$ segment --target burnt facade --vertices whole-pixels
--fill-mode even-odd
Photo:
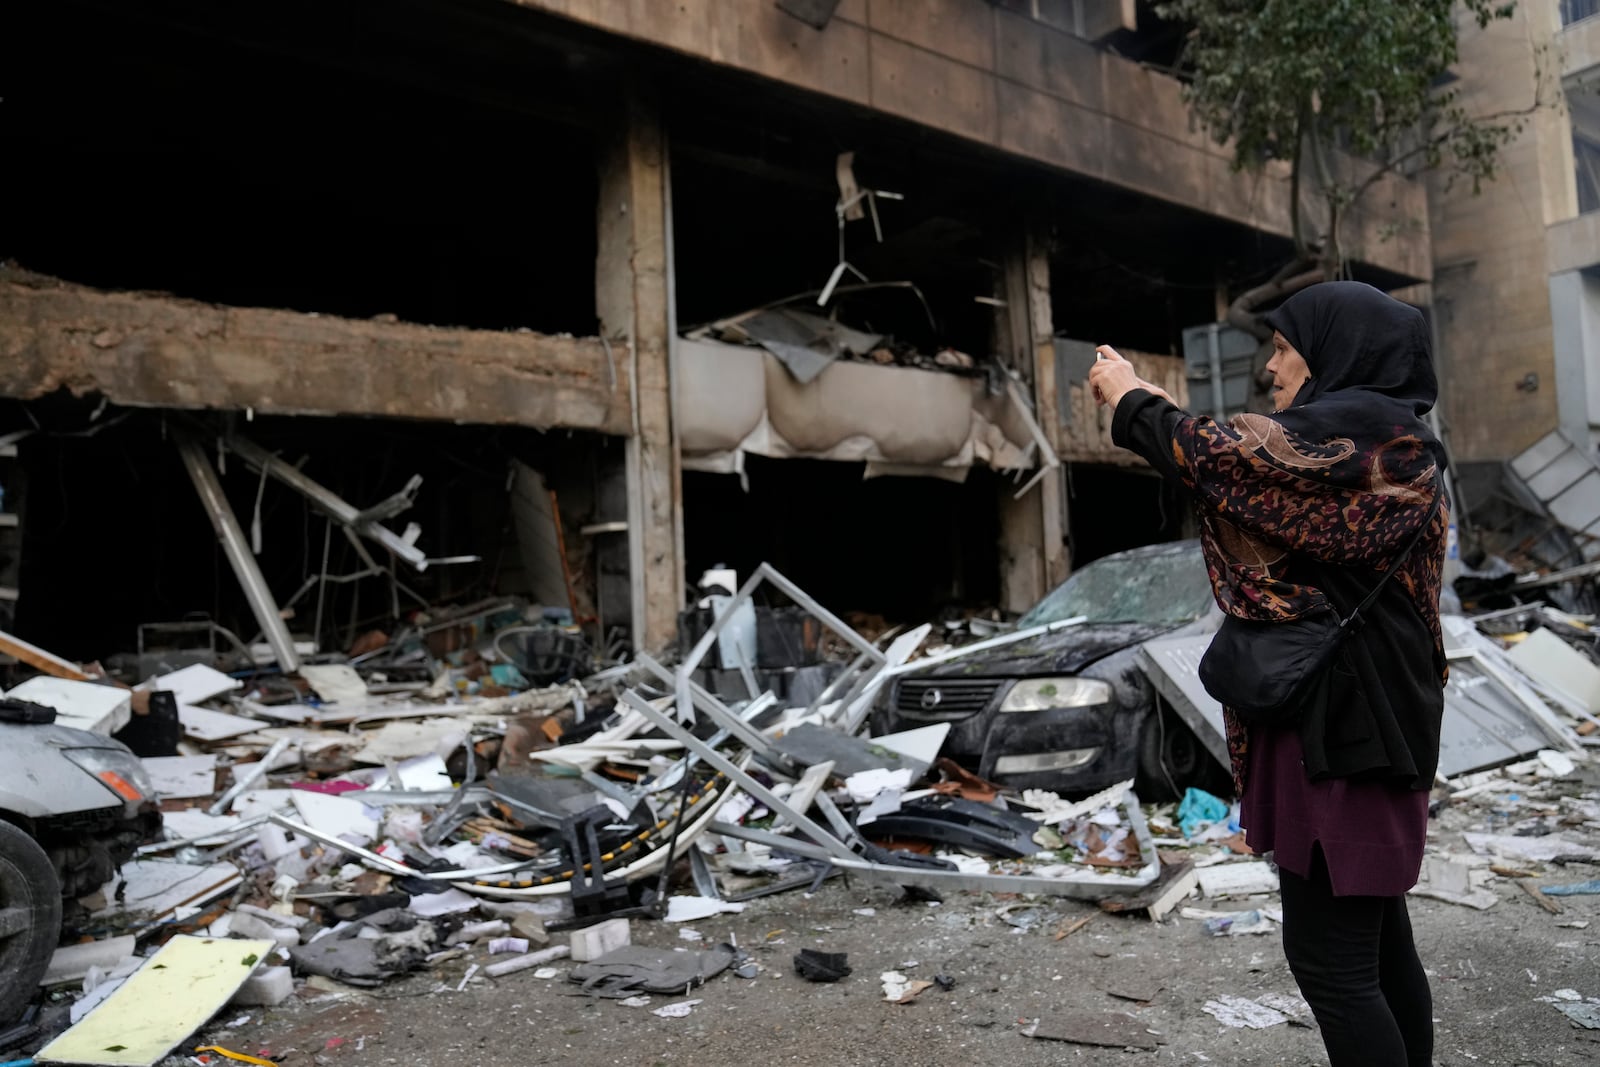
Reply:
[[[268,631],[195,495],[177,443],[189,441],[211,466],[292,637],[344,642],[411,604],[519,593],[567,608],[605,644],[666,645],[702,569],[771,561],[834,608],[905,618],[966,604],[1022,611],[1084,558],[1182,532],[1181,508],[1109,447],[1107,420],[1080,386],[1083,342],[1117,343],[1182,394],[1181,337],[1286,259],[1291,231],[1286,173],[1245,174],[1191,122],[1176,83],[1135,58],[1170,46],[1171,33],[1133,5],[1087,1],[1061,7],[981,0],[842,0],[800,17],[767,0],[625,4],[586,0],[444,0],[279,9],[268,21],[222,6],[68,1],[6,16],[19,59],[6,69],[0,125],[16,165],[0,250],[0,433],[17,433],[17,474],[3,505],[20,517],[15,629],[81,658],[132,645],[138,624],[199,614]],[[1424,189],[1395,177],[1352,228],[1357,274],[1393,288],[1432,276]],[[398,553],[310,495],[243,462],[252,446],[272,453],[415,551]],[[404,509],[383,508],[420,476]]]

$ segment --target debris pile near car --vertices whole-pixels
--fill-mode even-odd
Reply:
[[[124,689],[34,649],[28,662],[48,672],[13,691],[57,703],[62,717],[153,751],[127,783],[158,801],[164,826],[103,884],[73,899],[38,1002],[0,1047],[40,1049],[39,1062],[63,1061],[142,1020],[108,1063],[155,1064],[227,1005],[267,1006],[419,977],[441,991],[490,982],[567,977],[587,993],[627,1003],[762,969],[746,949],[718,942],[672,952],[633,943],[631,920],[691,922],[741,910],[752,900],[849,876],[930,901],[953,889],[995,893],[1008,926],[1026,930],[1041,921],[1040,895],[1096,900],[1103,911],[1195,924],[1197,936],[1240,937],[1276,930],[1276,873],[1248,850],[1232,803],[1192,787],[1176,802],[1142,807],[1128,780],[1083,799],[992,783],[943,755],[951,723],[869,736],[869,713],[901,677],[1079,625],[1077,618],[1019,631],[969,622],[865,637],[767,566],[685,615],[683,644],[672,666],[646,655],[596,671],[548,625],[492,605],[449,616],[460,630],[441,644],[420,636],[372,644],[389,655],[305,665],[294,675],[188,666]],[[1506,892],[1559,915],[1561,895],[1593,892],[1594,880],[1567,876],[1566,865],[1600,862],[1600,801],[1585,777],[1600,689],[1587,619],[1531,608],[1519,628],[1446,619],[1459,699],[1451,707],[1518,752],[1483,769],[1484,750],[1450,757],[1473,766],[1442,777],[1436,807],[1450,835],[1430,850],[1418,893],[1473,907],[1494,906]],[[1227,1025],[1262,1026],[1295,1018],[1290,1002],[1208,1003]],[[204,988],[179,1013],[139,1009],[184,974]],[[814,982],[848,977],[844,953],[811,953],[794,966]],[[507,631],[540,632],[546,656],[509,664]],[[893,1002],[908,1003],[931,984],[886,971]],[[1032,1035],[1075,1041],[1085,1034],[1057,1019]],[[1489,717],[1516,708],[1515,731]],[[692,997],[656,1009],[689,1014]]]
[[[135,1009],[159,956],[224,939],[251,965],[204,978],[216,1004],[274,1004],[296,994],[377,985],[419,971],[463,983],[547,972],[570,954],[585,987],[623,994],[683,987],[709,978],[747,962],[739,950],[722,946],[664,959],[629,945],[627,919],[691,919],[738,909],[755,897],[815,886],[840,873],[931,897],[962,889],[1096,898],[1137,892],[1157,882],[1161,865],[1130,782],[1074,804],[1049,793],[1011,794],[939,755],[950,725],[866,737],[869,708],[899,674],[1031,635],[1002,633],[963,646],[929,645],[930,626],[895,635],[880,649],[766,566],[731,597],[721,598],[672,668],[646,655],[600,671],[532,685],[529,667],[501,656],[507,630],[529,626],[518,614],[482,606],[443,655],[422,635],[374,644],[388,655],[301,666],[297,673],[237,672],[195,663],[128,689],[96,679],[64,698],[51,675],[26,690],[75,714],[88,688],[130,707],[126,716],[83,721],[102,733],[117,732],[148,753],[130,786],[158,802],[164,823],[157,838],[140,844],[107,883],[71,902],[65,940],[45,978],[45,1012],[29,1016],[70,1050]],[[189,1012],[121,1051],[115,1062],[154,1063],[206,1021]],[[757,650],[772,626],[794,639],[798,662],[780,666]],[[767,586],[796,607],[755,613],[753,595]],[[851,658],[831,663],[819,651],[824,630]],[[758,684],[779,673],[786,700]],[[730,685],[748,687],[739,699],[716,696]],[[815,667],[822,684],[796,678]]]

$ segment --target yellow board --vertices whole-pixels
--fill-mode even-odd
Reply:
[[[35,1055],[36,1062],[116,1067],[146,1067],[157,1062],[201,1027],[231,999],[258,964],[276,945],[270,940],[240,940],[176,936],[111,995],[75,1025]]]

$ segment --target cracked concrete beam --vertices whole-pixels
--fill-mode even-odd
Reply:
[[[28,400],[65,388],[78,395],[98,393],[121,405],[200,409],[250,409],[277,414],[364,415],[591,430],[620,435],[630,432],[627,343],[533,333],[456,329],[322,316],[282,310],[218,306],[161,295],[98,291],[39,276],[0,273],[0,395]]]

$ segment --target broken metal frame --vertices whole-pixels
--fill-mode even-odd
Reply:
[[[392,517],[410,507],[421,484],[421,477],[414,475],[402,490],[368,509],[358,509],[330,490],[303,473],[298,468],[242,436],[230,433],[222,443],[253,469],[273,478],[304,496],[333,520],[382,545],[397,557],[422,573],[431,561],[411,540],[381,525],[378,519]]]
[[[212,465],[195,441],[185,434],[177,437],[177,447],[183,463],[210,518],[221,545],[280,668],[287,673],[297,672],[302,663],[291,636]]]
[[[751,575],[677,668],[675,688],[678,714],[692,722],[696,705],[692,691],[692,674],[699,667],[723,628],[731,622],[736,608],[743,603],[752,602],[754,591],[764,583],[772,584],[856,649],[859,655],[847,670],[826,687],[813,704],[813,710],[854,671],[869,663],[873,669],[865,672],[854,683],[845,700],[851,700],[886,663],[884,653],[767,563],[762,563]]]
[[[1584,752],[1584,747],[1570,728],[1558,718],[1538,695],[1537,689],[1548,689],[1508,660],[1499,662],[1504,653],[1490,644],[1481,644],[1475,641],[1471,645],[1450,657],[1471,660],[1489,677],[1510,693],[1554,744],[1573,752]],[[1574,708],[1583,718],[1600,722],[1580,709]],[[1526,682],[1518,678],[1519,673]]]
[[[1159,876],[1160,866],[1153,841],[1135,795],[1129,790],[1122,804],[1145,864],[1134,874],[1104,874],[1094,871],[1056,879],[1037,875],[979,874],[878,863],[860,856],[847,842],[857,835],[823,793],[817,796],[818,805],[838,833],[829,831],[782,799],[706,742],[701,741],[671,717],[629,691],[621,699],[667,735],[681,742],[685,748],[728,776],[735,783],[811,839],[811,843],[764,831],[716,821],[711,824],[712,832],[784,849],[806,857],[825,861],[868,880],[892,884],[984,891],[1027,892],[1066,896],[1095,896],[1109,891],[1139,889],[1153,883]],[[720,715],[712,715],[722,725]]]
[[[1020,499],[1052,471],[1059,469],[1061,465],[1057,454],[1036,418],[1031,405],[1026,400],[1015,372],[1011,372],[1006,380],[1008,393],[1019,416],[1025,424],[1033,441],[1040,453],[1039,470],[1014,494],[1013,499]]]
[[[324,515],[326,520],[321,569],[309,577],[284,605],[285,609],[291,608],[313,589],[318,590],[313,633],[321,635],[327,585],[353,583],[369,577],[389,579],[391,615],[395,618],[401,618],[399,594],[403,592],[420,606],[426,608],[431,605],[427,599],[399,580],[393,569],[378,564],[351,526],[340,526],[341,532],[347,539],[362,565],[362,569],[344,574],[332,574],[328,572],[331,532],[336,520]]]

